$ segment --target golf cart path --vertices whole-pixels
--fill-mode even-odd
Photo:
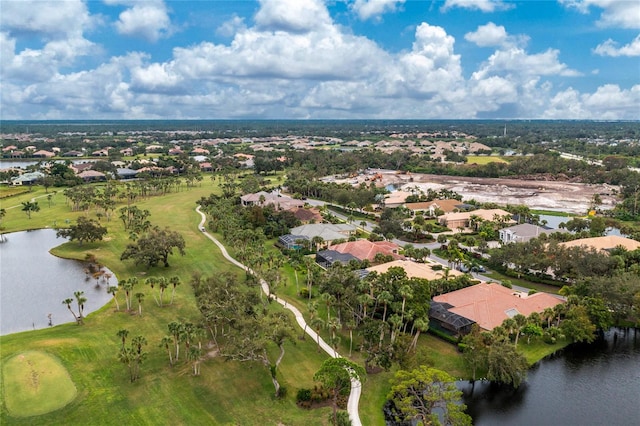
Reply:
[[[301,312],[295,307],[278,297],[270,294],[268,283],[264,280],[260,279],[262,289],[265,294],[293,313],[299,326],[330,356],[334,358],[342,357],[311,328],[307,326],[306,322]],[[361,393],[361,382],[356,379],[351,379],[351,390],[347,405],[347,411],[353,426],[363,426],[359,417],[358,406]],[[234,265],[246,271],[252,272],[249,268],[230,256],[223,244],[212,235],[206,231],[204,226],[206,219],[205,214],[201,212],[199,205],[196,210],[201,216],[201,220],[199,227],[203,234],[216,244],[225,258]]]

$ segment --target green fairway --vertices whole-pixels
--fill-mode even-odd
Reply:
[[[43,352],[29,351],[15,356],[5,363],[2,368],[3,382],[6,408],[10,415],[16,417],[26,417],[44,414],[64,407],[76,397],[77,391],[65,367],[54,357]]]

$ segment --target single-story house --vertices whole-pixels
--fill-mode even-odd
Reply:
[[[380,254],[392,256],[395,259],[400,259],[405,257],[399,254],[400,246],[390,241],[378,241],[374,242],[362,239],[364,240],[350,241],[335,245],[331,245],[328,249],[342,253],[348,253],[360,260],[365,260],[374,261],[375,255]]]
[[[586,238],[560,243],[558,245],[566,248],[575,247],[580,247],[593,248],[597,250],[609,251],[619,246],[623,247],[627,250],[632,251],[640,248],[640,242],[621,236],[612,235],[608,236],[596,237],[590,238]]]
[[[52,152],[44,150],[38,150],[32,154],[33,157],[38,158],[48,158],[55,157],[56,154]]]
[[[408,260],[399,259],[393,261],[373,266],[366,269],[370,272],[376,272],[380,274],[386,273],[391,267],[400,267],[405,270],[408,278],[421,278],[429,280],[433,280],[443,278],[444,274],[443,269],[433,269],[432,266],[443,266],[440,264],[429,260],[427,263],[419,263]],[[464,275],[463,273],[454,269],[450,269],[447,274],[450,278]]]
[[[34,184],[39,180],[45,177],[45,174],[41,172],[28,172],[30,173],[25,173],[17,177],[11,179],[11,184],[16,186],[25,185],[30,185]]]
[[[448,311],[477,323],[481,329],[489,331],[498,326],[507,318],[512,318],[519,313],[527,317],[534,312],[542,313],[545,309],[554,307],[563,302],[560,298],[541,292],[530,295],[516,291],[495,283],[481,283],[476,285],[440,295],[433,298],[433,302],[449,305]]]
[[[74,150],[73,150],[66,152],[61,155],[63,157],[81,157],[85,154],[83,152]]]
[[[294,199],[288,196],[280,194],[276,192],[269,192],[262,191],[252,194],[247,194],[240,197],[243,206],[247,206],[260,205],[260,206],[273,205],[279,210],[288,210],[294,208],[300,208],[304,207],[304,201]]]
[[[440,224],[454,230],[460,228],[468,228],[470,225],[471,218],[475,216],[484,221],[491,221],[502,220],[506,223],[516,223],[512,218],[512,214],[502,209],[478,209],[472,211],[447,213],[438,217],[438,220]]]
[[[440,200],[434,200],[426,202],[407,203],[403,206],[411,211],[414,216],[417,213],[421,212],[428,216],[435,216],[437,211],[441,211],[443,213],[450,213],[458,211],[468,210],[471,206],[455,199],[442,199]]]
[[[341,239],[347,239],[356,229],[355,225],[345,224],[331,224],[318,223],[314,224],[308,224],[299,226],[291,229],[290,232],[295,235],[302,235],[307,237],[311,240],[315,237],[320,237],[326,243],[330,243],[333,241]]]
[[[85,162],[83,163],[76,163],[72,164],[69,166],[74,172],[77,175],[86,170],[88,170],[92,168],[94,164],[93,162]]]
[[[85,170],[80,173],[76,175],[86,182],[91,182],[102,181],[106,180],[106,175],[103,173],[98,171],[92,170]]]
[[[134,154],[134,150],[131,148],[125,148],[118,151],[124,156],[133,156]]]
[[[128,168],[119,168],[116,170],[116,174],[119,179],[123,179],[123,180],[135,178],[138,173],[138,171]]]
[[[405,202],[406,198],[412,194],[411,192],[403,191],[394,191],[384,197],[384,203],[385,207],[392,208],[398,207],[402,206]]]
[[[499,232],[499,238],[501,242],[506,244],[514,242],[519,243],[526,242],[543,234],[562,233],[570,232],[565,229],[556,229],[525,223],[498,230]]]
[[[350,261],[355,260],[357,261],[358,259],[352,255],[348,253],[342,253],[332,250],[323,250],[316,253],[316,263],[325,268],[330,268],[333,264],[338,263],[345,265],[349,263]]]

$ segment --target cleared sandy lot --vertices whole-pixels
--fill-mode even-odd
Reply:
[[[595,194],[599,194],[603,203],[598,208],[611,210],[617,201],[615,195],[618,191],[617,187],[609,185],[595,185],[557,181],[530,180],[492,178],[473,178],[417,174],[407,175],[386,175],[390,179],[395,179],[397,183],[405,182],[400,189],[409,190],[415,187],[425,190],[429,188],[435,189],[444,188],[454,191],[462,195],[464,200],[475,200],[479,202],[493,202],[503,205],[509,204],[516,205],[524,204],[533,209],[552,210],[586,215]]]

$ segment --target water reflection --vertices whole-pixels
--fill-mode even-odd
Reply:
[[[73,293],[79,290],[83,291],[87,299],[84,310],[85,315],[98,309],[112,298],[106,291],[107,282],[101,278],[96,282],[94,278],[87,279],[85,272],[86,264],[82,262],[58,258],[47,252],[52,248],[63,243],[64,239],[56,238],[56,231],[49,229],[5,234],[6,242],[0,244],[0,334],[4,335],[22,331],[49,327],[49,313],[53,325],[75,321],[62,300],[73,297]],[[115,277],[111,277],[107,285],[116,285],[117,281]],[[74,300],[73,308],[77,310]]]
[[[459,381],[458,386],[465,393],[464,401],[475,425],[589,425],[622,425],[639,424],[640,411],[640,333],[634,330],[613,329],[592,345],[573,345],[553,357],[543,360],[529,372],[527,382],[517,390],[478,381],[474,384]]]

